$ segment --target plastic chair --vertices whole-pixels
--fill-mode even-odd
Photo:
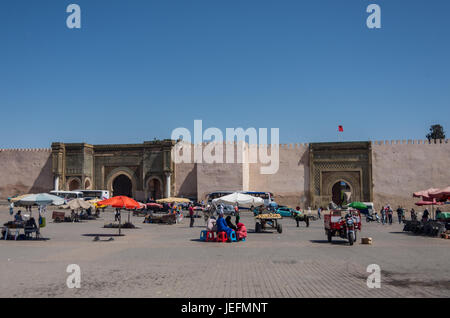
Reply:
[[[215,232],[213,231],[208,231],[206,237],[206,241],[209,242],[215,242],[217,238],[215,236]]]
[[[218,240],[218,242],[222,242],[223,243],[228,241],[228,237],[226,232],[218,232],[217,242]]]
[[[207,232],[206,230],[202,230],[200,234],[200,240],[202,241],[206,241],[207,236]]]
[[[233,230],[230,235],[229,240],[230,238],[230,242],[237,242],[236,232]]]

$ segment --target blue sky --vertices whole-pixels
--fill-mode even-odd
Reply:
[[[193,130],[193,119],[202,119],[204,128],[217,127],[225,131],[226,127],[280,128],[280,141],[284,143],[338,141],[338,125],[344,125],[343,140],[424,139],[431,124],[440,123],[450,135],[450,22],[448,16],[450,4],[449,0],[375,0],[371,1],[357,0],[158,0],[107,0],[35,1],[1,0],[0,5],[0,105],[2,117],[0,128],[0,147],[48,147],[52,141],[102,143],[138,143],[156,138],[169,138],[174,127],[184,127]],[[66,8],[71,2],[80,5],[82,12],[82,30],[71,30],[66,27]],[[371,3],[379,4],[382,11],[382,29],[372,31],[366,27],[366,7]]]

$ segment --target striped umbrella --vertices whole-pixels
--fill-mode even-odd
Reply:
[[[42,193],[38,194],[31,194],[23,197],[16,203],[27,206],[34,205],[44,206],[51,205],[62,205],[65,203],[63,199],[57,196],[45,193]]]

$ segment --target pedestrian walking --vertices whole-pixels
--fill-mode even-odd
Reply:
[[[382,222],[383,225],[386,224],[386,211],[385,207],[382,207],[380,211]]]
[[[188,207],[190,218],[190,227],[193,227],[195,218],[194,217],[194,210],[192,206],[193,205],[189,205],[189,209]]]
[[[321,219],[321,215],[322,207],[319,207],[318,210],[318,218]]]

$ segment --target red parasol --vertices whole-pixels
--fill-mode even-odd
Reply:
[[[450,199],[450,186],[444,188],[429,192],[429,197],[432,198],[443,200],[447,200]]]
[[[416,192],[413,193],[413,197],[421,197],[425,199],[430,199],[430,193],[431,193],[440,189],[435,188],[429,188],[429,189]]]
[[[124,196],[117,196],[106,200],[100,201],[96,204],[100,205],[104,205],[111,206],[115,208],[135,209],[139,209],[140,208],[140,204],[136,201],[128,197]]]
[[[435,199],[431,200],[422,200],[418,202],[414,203],[419,206],[434,205],[443,205],[443,203],[441,202],[436,201]]]
[[[148,203],[146,204],[147,208],[157,208],[162,209],[163,207],[163,205],[156,203]]]

